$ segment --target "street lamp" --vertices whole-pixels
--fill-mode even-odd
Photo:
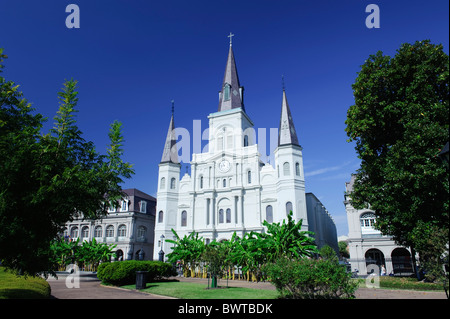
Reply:
[[[438,155],[440,158],[444,163],[447,167],[448,169],[449,165],[449,142],[447,142],[441,151]]]
[[[165,254],[163,250],[164,240],[165,236],[162,234],[160,237],[161,246],[161,250],[159,252],[159,261],[165,262],[164,261],[164,254]]]

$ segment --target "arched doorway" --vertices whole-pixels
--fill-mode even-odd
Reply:
[[[365,254],[366,267],[368,270],[368,274],[372,272],[373,267],[369,267],[369,265],[374,265],[378,266],[378,274],[376,275],[380,275],[381,267],[383,265],[385,265],[385,260],[384,255],[380,250],[376,249],[372,248],[374,249],[369,249]]]
[[[116,260],[118,261],[122,261],[123,260],[123,256],[124,254],[122,250],[120,249],[115,252],[116,256]]]
[[[411,256],[408,250],[404,248],[400,247],[395,249],[394,249],[391,254],[392,263],[393,267],[393,271],[394,275],[396,275],[403,276],[401,275],[407,276],[411,275],[414,271],[413,270],[411,259]]]

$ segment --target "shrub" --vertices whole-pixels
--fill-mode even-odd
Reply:
[[[103,283],[120,286],[135,283],[136,279],[136,271],[148,271],[147,281],[153,281],[162,279],[162,278],[177,275],[172,265],[170,264],[158,261],[143,261],[129,260],[127,261],[122,261],[110,263],[103,263],[98,266],[97,276]]]
[[[32,276],[19,276],[12,272],[7,270],[3,267],[0,266],[0,299],[46,299],[50,298],[51,292],[51,288],[48,282],[44,278]]]
[[[307,299],[327,299],[354,298],[354,293],[357,287],[357,283],[351,281],[351,275],[346,272],[345,268],[332,260],[316,259],[304,259],[290,260],[286,258],[280,258],[275,263],[265,266],[264,270],[281,295],[280,298]]]

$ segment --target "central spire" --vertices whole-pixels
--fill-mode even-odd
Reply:
[[[231,33],[228,37],[230,38],[230,44],[227,62],[221,90],[219,93],[219,102],[218,111],[231,110],[229,109],[242,108],[244,111],[243,96],[243,92],[244,88],[240,86],[236,65],[234,55],[232,48],[232,37],[235,35]]]

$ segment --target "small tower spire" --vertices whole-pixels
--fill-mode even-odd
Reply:
[[[176,146],[176,137],[174,121],[174,102],[172,99],[172,113],[171,117],[164,147],[163,154],[161,159],[161,163],[169,162],[174,163],[179,163],[178,156],[178,152]]]
[[[298,140],[296,132],[291,114],[287,99],[285,90],[283,88],[283,93],[282,108],[281,112],[279,132],[278,141],[278,146],[285,145],[295,145],[300,146]]]

